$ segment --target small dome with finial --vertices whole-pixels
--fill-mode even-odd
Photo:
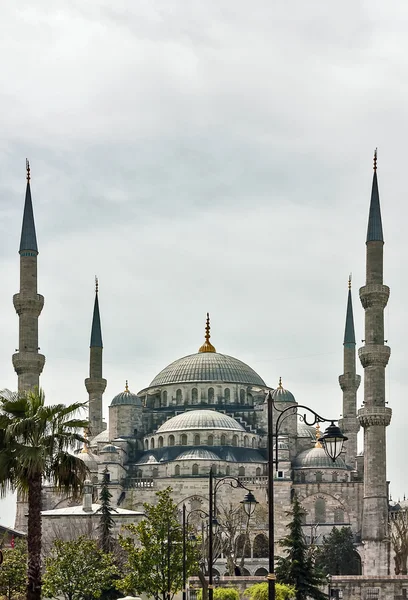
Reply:
[[[135,394],[131,393],[128,386],[128,382],[126,379],[125,390],[114,397],[110,405],[110,406],[127,405],[132,405],[140,407],[142,406],[142,402],[140,398]]]
[[[216,351],[215,347],[210,343],[210,317],[208,312],[207,315],[205,331],[205,341],[203,345],[199,348],[199,353],[204,353],[208,352],[215,353]]]
[[[278,386],[272,393],[272,397],[275,402],[290,402],[295,403],[296,401],[294,396],[289,390],[285,389],[282,385],[282,379],[280,376]]]

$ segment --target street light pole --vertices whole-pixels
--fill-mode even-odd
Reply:
[[[267,412],[268,434],[268,506],[269,528],[269,572],[267,577],[268,581],[268,600],[275,600],[275,582],[276,578],[274,570],[274,479],[273,456],[273,406],[271,394],[269,392],[267,399]]]
[[[183,504],[182,514],[183,534],[183,583],[182,596],[182,600],[186,600],[186,544],[186,507],[184,503]]]
[[[167,600],[171,600],[171,579],[170,575],[171,559],[171,555],[170,534],[170,521],[168,521],[167,542]]]
[[[213,576],[212,572],[213,560],[213,499],[213,470],[211,466],[209,477],[209,532],[208,539],[209,543],[208,554],[208,600],[213,600]]]

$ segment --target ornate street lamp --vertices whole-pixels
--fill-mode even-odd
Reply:
[[[344,443],[348,438],[343,434],[338,426],[332,421],[330,425],[319,439],[327,455],[331,458],[333,462],[339,457],[342,451]]]

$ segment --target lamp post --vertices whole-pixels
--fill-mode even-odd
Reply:
[[[213,600],[213,576],[212,572],[213,560],[213,525],[217,525],[216,514],[216,496],[219,486],[223,484],[227,484],[236,489],[238,488],[245,489],[247,493],[241,503],[249,519],[251,517],[258,503],[255,498],[252,492],[236,478],[231,476],[227,476],[217,480],[214,485],[214,474],[211,466],[209,477],[209,509],[208,560],[208,600]]]
[[[269,572],[267,577],[268,581],[268,600],[275,600],[275,584],[276,578],[274,566],[274,464],[276,472],[278,469],[278,447],[277,440],[281,423],[291,410],[293,414],[298,414],[298,409],[302,408],[312,415],[312,421],[309,422],[305,413],[303,416],[303,420],[307,425],[312,426],[320,422],[329,422],[331,423],[319,440],[328,457],[334,462],[341,453],[344,443],[348,438],[344,436],[340,429],[335,423],[336,420],[323,418],[314,411],[308,407],[303,405],[290,406],[283,410],[279,410],[274,403],[270,390],[267,396],[268,451],[268,506],[269,528]],[[273,408],[279,413],[276,421],[275,430],[273,426]],[[275,448],[275,459],[273,456],[273,441],[274,437],[276,441]]]
[[[187,573],[186,548],[188,525],[188,521],[190,516],[195,513],[200,513],[201,516],[206,517],[210,516],[206,512],[201,509],[197,509],[191,510],[187,515],[186,506],[183,502],[182,513],[182,520],[183,542],[183,580],[182,599],[185,600],[187,599],[187,592],[186,588],[187,582]]]

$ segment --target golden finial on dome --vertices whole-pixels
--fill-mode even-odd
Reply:
[[[352,274],[350,273],[348,281],[348,289],[351,290],[352,276]]]
[[[95,293],[98,293],[99,283],[98,278],[99,277],[95,276]]]
[[[207,314],[206,324],[205,331],[205,342],[199,349],[199,353],[203,353],[210,352],[215,353],[216,351],[215,347],[210,343],[210,316],[208,312]]]
[[[373,167],[374,171],[378,170],[377,169],[377,147],[374,152]]]
[[[30,160],[26,159],[26,173],[27,183],[31,182],[30,181],[30,166],[29,161]]]
[[[87,453],[89,452],[88,443],[88,428],[84,428],[84,432],[83,435],[84,439],[84,443],[81,453]]]
[[[320,430],[320,426],[319,421],[316,425],[316,439],[315,448],[323,448],[323,447],[320,441],[321,434]]]
[[[126,380],[125,384],[125,388],[124,392],[127,393],[129,393],[128,380]]]
[[[283,389],[282,382],[282,377],[279,377],[279,383],[278,387],[279,389]]]

